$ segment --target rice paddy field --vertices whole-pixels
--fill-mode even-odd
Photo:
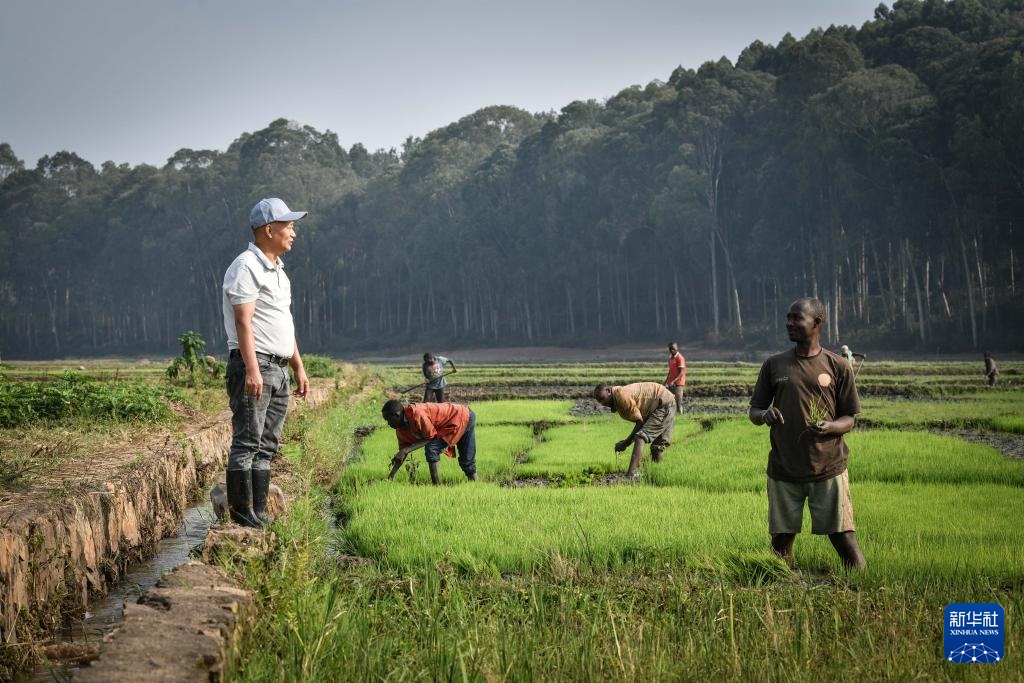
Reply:
[[[869,567],[844,571],[826,537],[810,535],[808,517],[795,545],[795,570],[769,552],[765,484],[768,432],[745,418],[746,398],[758,372],[755,364],[690,364],[688,410],[677,417],[675,437],[662,463],[644,462],[640,482],[623,481],[628,456],[612,449],[632,426],[585,399],[594,384],[662,379],[661,364],[624,363],[603,365],[467,366],[450,378],[450,398],[469,402],[477,416],[478,482],[467,482],[453,458],[441,461],[442,486],[431,488],[422,451],[413,453],[394,481],[386,481],[396,436],[379,417],[381,401],[419,380],[417,368],[380,367],[378,388],[330,407],[293,430],[287,456],[303,482],[290,515],[277,527],[278,551],[272,562],[245,567],[247,583],[260,594],[261,614],[243,640],[229,676],[233,680],[702,680],[722,678],[749,680],[1024,680],[1024,556],[1024,479],[1021,364],[1003,363],[1000,387],[986,389],[975,363],[896,363],[865,365],[858,376],[865,410],[848,441],[850,478],[858,536]],[[1006,610],[1006,652],[998,665],[959,665],[947,663],[943,650],[943,610],[952,602],[996,602]]]

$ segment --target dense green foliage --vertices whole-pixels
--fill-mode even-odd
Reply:
[[[329,357],[313,354],[304,354],[302,357],[304,367],[308,377],[313,378],[317,377],[328,378],[338,376],[338,365]]]
[[[172,399],[187,403],[185,396],[171,387],[148,385],[137,381],[107,382],[88,381],[76,373],[66,372],[55,382],[9,381],[0,375],[0,428],[12,428],[39,421],[62,421],[78,419],[120,422],[149,422],[169,418],[171,413],[167,400]]]
[[[245,246],[247,210],[261,195],[277,195],[312,214],[300,224],[295,251],[285,259],[293,279],[299,338],[310,350],[435,342],[599,342],[634,337],[720,340],[732,345],[779,335],[779,311],[795,296],[815,292],[830,305],[829,341],[943,348],[1015,348],[1024,336],[1019,280],[1024,199],[1024,4],[1017,0],[899,0],[859,28],[832,27],[770,45],[752,43],[732,64],[726,59],[672,72],[667,81],[628,87],[604,101],[572,102],[556,113],[532,114],[510,107],[487,107],[392,151],[369,152],[359,143],[344,150],[336,135],[280,120],[234,141],[225,151],[181,149],[161,168],[104,164],[99,170],[70,152],[57,152],[28,169],[6,144],[0,150],[0,235],[13,255],[0,269],[0,331],[5,355],[35,356],[167,349],[180,329],[190,325],[216,346],[224,344],[218,290],[226,265]]]

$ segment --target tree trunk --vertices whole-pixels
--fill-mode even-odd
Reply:
[[[573,299],[570,285],[567,278],[565,281],[565,290],[567,306],[569,329],[570,336],[574,338],[576,333],[575,318]]]
[[[922,344],[926,343],[926,325],[923,299],[921,289],[910,250],[909,239],[904,242],[904,249],[907,263],[911,273],[916,302],[918,319],[919,337]]]
[[[978,345],[977,332],[975,302],[975,298],[973,280],[969,263],[966,245],[961,235],[960,242],[965,280],[968,296],[968,307],[970,320],[972,348],[977,349]]]
[[[676,330],[681,330],[682,324],[680,295],[679,290],[678,273],[674,267],[673,270],[674,297],[675,309]],[[1012,271],[1012,250],[1011,252],[1011,273]]]
[[[883,315],[888,324],[891,324],[892,316],[882,277],[882,267],[878,256],[876,247],[874,242],[871,242],[871,247],[875,268],[876,280],[879,291],[879,295],[883,305]]]
[[[984,271],[978,239],[974,237],[973,244],[975,259],[975,263],[978,279],[978,284],[981,302],[981,314],[982,320],[981,329],[987,332],[987,312],[989,304],[988,300],[987,289],[985,282]]]
[[[709,238],[711,274],[711,302],[713,322],[713,335],[716,340],[719,338],[719,313],[718,300],[717,277],[716,255],[715,240],[715,228],[712,227]]]

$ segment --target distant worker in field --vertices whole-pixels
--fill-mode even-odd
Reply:
[[[668,346],[669,357],[668,366],[668,373],[663,385],[674,394],[676,402],[676,408],[677,414],[683,411],[683,399],[686,381],[686,365],[684,356],[679,352],[677,342],[671,342]]]
[[[441,403],[445,402],[446,375],[457,372],[457,368],[452,360],[443,356],[436,355],[430,352],[425,352],[423,358],[422,371],[426,381],[425,393],[423,401]],[[445,373],[446,364],[451,366],[451,373]]]
[[[295,222],[306,216],[307,212],[292,212],[280,198],[262,199],[249,213],[253,242],[230,265],[224,277],[222,303],[224,323],[228,341],[229,359],[226,371],[226,384],[232,415],[233,432],[226,473],[227,496],[231,519],[244,526],[261,527],[269,523],[267,514],[271,461],[278,453],[281,434],[290,399],[288,365],[293,369],[297,383],[295,395],[306,397],[309,382],[298,348],[291,308],[291,287],[280,256],[291,250],[296,235]]]
[[[449,403],[422,403],[405,406],[401,401],[393,399],[386,402],[382,408],[382,417],[395,430],[400,448],[391,461],[392,468],[388,478],[392,479],[410,453],[424,446],[432,484],[440,484],[438,465],[442,451],[452,458],[457,447],[459,466],[470,481],[476,481],[476,464],[475,413],[464,405]]]
[[[840,353],[847,361],[851,366],[855,365],[858,359],[862,360],[866,359],[866,355],[861,353],[856,353],[851,351],[848,345],[841,345]]]
[[[594,390],[594,397],[601,405],[610,408],[625,420],[635,422],[634,428],[628,437],[614,444],[616,452],[623,452],[632,444],[632,454],[626,477],[637,478],[645,442],[650,444],[651,457],[654,462],[662,462],[664,450],[671,444],[676,414],[676,398],[664,385],[653,382],[641,382],[621,386],[597,385]]]
[[[842,436],[853,428],[860,405],[852,368],[844,358],[820,347],[820,333],[825,317],[824,305],[816,298],[800,298],[791,305],[787,314],[786,327],[789,339],[795,343],[794,349],[771,357],[763,363],[750,401],[749,418],[755,425],[769,424],[771,445],[767,471],[768,515],[772,549],[790,565],[794,564],[792,550],[796,534],[801,531],[804,500],[810,508],[813,534],[826,534],[846,567],[861,568],[867,564],[856,540],[847,468],[848,450]]]
[[[995,385],[997,377],[999,373],[994,359],[990,352],[986,351],[984,354],[985,374],[987,378],[988,387],[991,387]]]

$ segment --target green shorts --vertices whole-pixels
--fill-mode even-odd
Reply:
[[[670,445],[674,429],[676,410],[674,401],[663,404],[649,414],[636,436],[640,438],[651,445],[652,450],[662,451]]]
[[[823,481],[801,483],[786,482],[768,477],[767,483],[770,534],[787,533],[799,533],[802,527],[803,509],[805,498],[810,510],[813,534],[827,534],[854,531],[853,510],[849,487],[848,471]]]

